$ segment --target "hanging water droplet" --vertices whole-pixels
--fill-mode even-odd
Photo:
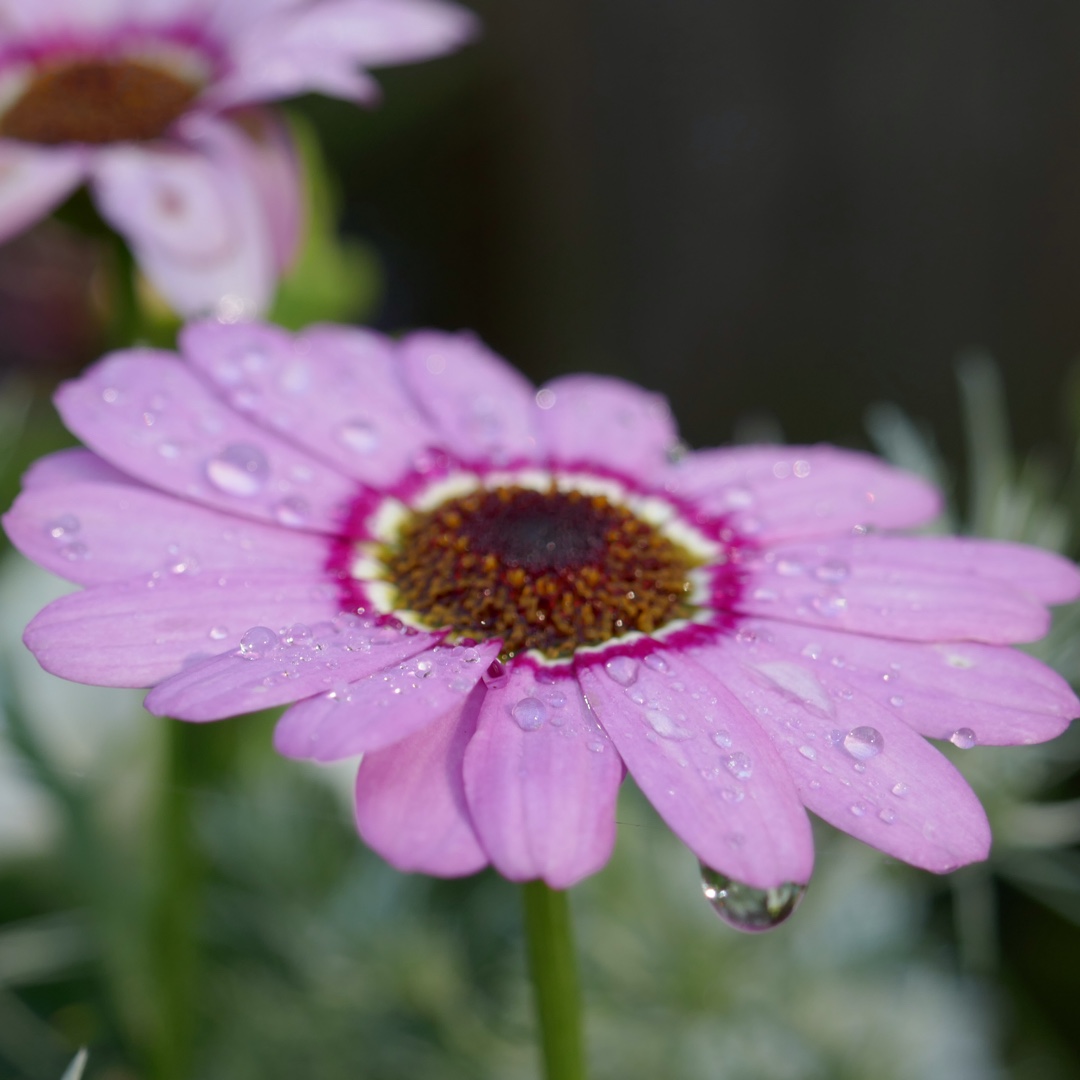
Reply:
[[[526,697],[515,704],[511,711],[513,718],[520,728],[525,731],[534,731],[540,729],[548,715],[547,707],[539,700],[533,697]]]
[[[737,751],[727,756],[724,763],[730,773],[734,776],[739,779],[745,780],[750,778],[752,774],[752,763],[749,757],[745,753]]]
[[[849,731],[843,739],[843,747],[850,755],[858,760],[863,761],[870,759],[881,753],[884,748],[884,738],[876,728],[861,726]]]
[[[378,448],[379,440],[378,435],[373,425],[363,419],[354,419],[344,422],[338,430],[338,436],[341,442],[354,452],[365,455],[372,453]]]
[[[256,447],[245,444],[231,444],[206,463],[206,474],[212,485],[224,493],[235,496],[248,497],[257,494],[265,485],[269,477],[269,465],[264,453]]]
[[[604,669],[611,679],[623,687],[627,687],[631,685],[637,680],[639,667],[637,661],[628,656],[620,655],[605,662]]]
[[[971,749],[976,745],[977,739],[973,730],[967,727],[963,727],[956,730],[950,735],[949,740],[955,747],[962,749]]]
[[[304,525],[310,517],[310,508],[304,499],[293,496],[279,501],[274,508],[274,518],[281,524],[287,527],[294,528]]]
[[[509,680],[509,673],[507,667],[499,658],[492,660],[482,677],[485,684],[489,689],[499,689],[506,686]]]
[[[257,660],[273,650],[278,645],[278,636],[273,630],[263,626],[258,626],[250,629],[242,636],[239,649],[241,655],[250,660]]]
[[[787,883],[771,889],[757,889],[737,881],[701,863],[701,881],[704,896],[719,916],[732,927],[743,932],[757,933],[773,929],[788,918],[798,906],[806,892],[806,885]]]

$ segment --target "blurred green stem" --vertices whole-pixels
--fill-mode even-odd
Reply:
[[[148,1050],[151,1076],[156,1080],[180,1080],[189,1075],[198,962],[197,925],[202,872],[191,824],[191,784],[198,771],[199,731],[192,725],[177,721],[166,721],[158,814],[151,850],[155,863],[151,877],[147,917],[148,955],[157,1008],[154,1036]]]
[[[526,882],[523,888],[525,921],[529,961],[540,1028],[546,1080],[585,1080],[585,1071],[581,1017],[581,1004],[568,901],[566,892],[551,889],[541,880]]]

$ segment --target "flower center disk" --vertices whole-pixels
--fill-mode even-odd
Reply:
[[[0,136],[49,145],[69,142],[99,144],[126,141],[144,141],[158,137],[183,113],[200,87],[154,65],[133,60],[108,60],[96,59],[63,62],[37,70],[22,94],[0,118]]]
[[[697,562],[690,553],[634,513],[601,495],[507,486],[451,498],[429,511],[414,514],[382,555],[387,579],[396,589],[395,608],[409,611],[430,628],[452,627],[459,636],[502,637],[504,658],[532,649],[551,659],[570,658],[579,647],[600,644],[635,630],[646,634],[692,614],[690,571]]]

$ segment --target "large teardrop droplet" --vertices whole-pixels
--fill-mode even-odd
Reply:
[[[758,889],[737,881],[701,863],[701,878],[704,895],[717,914],[732,927],[743,932],[756,933],[773,929],[788,918],[800,903],[807,889],[805,884],[786,883],[771,889]]]

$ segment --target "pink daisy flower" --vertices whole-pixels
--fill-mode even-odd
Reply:
[[[110,355],[56,394],[62,418],[90,449],[59,452],[35,464],[4,524],[14,544],[33,560],[86,587],[44,608],[24,636],[45,669],[69,679],[112,686],[150,686],[150,711],[200,722],[287,704],[274,738],[280,753],[321,762],[360,755],[355,814],[362,839],[399,869],[453,877],[491,865],[508,878],[566,887],[605,865],[615,840],[615,801],[626,770],[679,837],[714,875],[766,891],[809,880],[814,854],[807,810],[894,857],[939,873],[987,856],[991,836],[982,807],[960,774],[926,737],[961,745],[1032,743],[1059,735],[1080,707],[1060,676],[1007,644],[1036,640],[1049,626],[1046,606],[1080,594],[1078,569],[1059,556],[1015,544],[894,534],[935,516],[939,496],[921,480],[865,455],[827,447],[762,446],[683,452],[664,399],[612,377],[561,377],[538,390],[471,336],[418,331],[398,343],[370,331],[323,326],[293,336],[271,326],[200,323],[183,331],[180,354],[135,349]]]
[[[86,181],[102,216],[125,238],[148,277],[181,315],[212,311],[235,321],[267,308],[279,273],[290,265],[299,241],[301,212],[296,154],[283,123],[264,102],[313,91],[372,104],[379,88],[362,67],[412,62],[453,50],[473,35],[477,25],[470,12],[441,0],[0,0],[0,240],[6,239],[48,213]]]

